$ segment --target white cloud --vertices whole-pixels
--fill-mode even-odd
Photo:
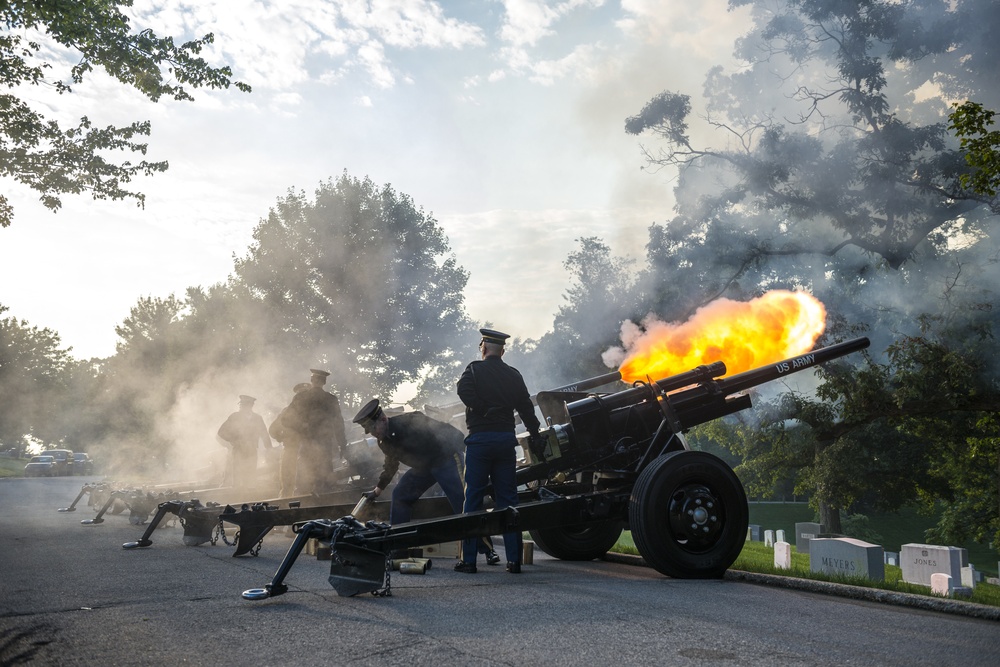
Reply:
[[[538,62],[531,66],[532,73],[529,78],[533,82],[548,86],[552,85],[559,79],[566,77],[573,77],[585,79],[591,79],[601,50],[599,46],[585,45],[579,45],[571,53],[558,60],[549,60]]]
[[[551,26],[575,9],[583,7],[598,7],[604,4],[603,0],[569,0],[561,2],[549,3],[542,0],[504,0],[506,16],[500,35],[503,40],[517,46],[531,46],[537,44],[542,38],[556,34]]]
[[[316,79],[328,84],[338,81],[353,64],[362,67],[375,86],[382,88],[392,87],[396,80],[390,59],[385,56],[385,47],[404,49],[462,49],[484,45],[483,29],[474,24],[447,17],[439,3],[422,0],[325,1],[305,0],[196,0],[181,0],[166,5],[149,0],[138,0],[132,10],[138,24],[166,34],[200,37],[209,32],[215,33],[215,44],[205,51],[209,59],[230,62],[237,77],[258,89],[286,90]],[[320,73],[311,73],[318,65]]]

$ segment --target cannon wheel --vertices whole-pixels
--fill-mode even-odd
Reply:
[[[623,522],[615,520],[574,526],[563,526],[552,528],[529,530],[532,539],[545,553],[562,560],[587,561],[602,557],[616,544],[623,530]]]
[[[677,578],[719,578],[733,564],[744,546],[748,524],[748,506],[743,486],[730,467],[712,454],[694,451],[681,451],[667,454],[656,459],[642,472],[634,485],[630,500],[629,519],[634,541],[642,557],[660,573]]]

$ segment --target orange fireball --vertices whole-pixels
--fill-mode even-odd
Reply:
[[[721,298],[699,309],[691,319],[683,323],[666,323],[648,318],[640,326],[628,321],[622,328],[625,358],[619,369],[623,380],[630,382],[649,378],[656,380],[689,370],[699,365],[722,361],[726,364],[728,376],[808,352],[825,329],[826,310],[822,303],[808,293],[776,290],[744,303]]]

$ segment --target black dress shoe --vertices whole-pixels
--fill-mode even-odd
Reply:
[[[474,563],[466,563],[465,561],[461,561],[454,566],[454,570],[457,572],[466,573],[477,573],[477,568]]]
[[[521,564],[518,562],[508,562],[506,565],[506,571],[509,573],[517,574],[521,573]]]
[[[500,563],[501,559],[498,554],[494,551],[490,551],[485,554],[487,565],[497,565]]]

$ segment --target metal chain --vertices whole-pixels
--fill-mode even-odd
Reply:
[[[234,536],[233,542],[230,542],[226,537],[224,523],[220,517],[216,531],[216,539],[221,538],[224,544],[228,546],[236,546],[239,536],[239,530]],[[215,544],[215,540],[213,540],[213,545]]]
[[[249,552],[251,556],[256,557],[258,556],[263,544],[263,536],[255,546],[251,548]]]
[[[391,586],[391,575],[392,567],[390,554],[387,554],[385,564],[385,584],[384,588],[375,590],[371,592],[373,596],[380,597],[392,597]]]

